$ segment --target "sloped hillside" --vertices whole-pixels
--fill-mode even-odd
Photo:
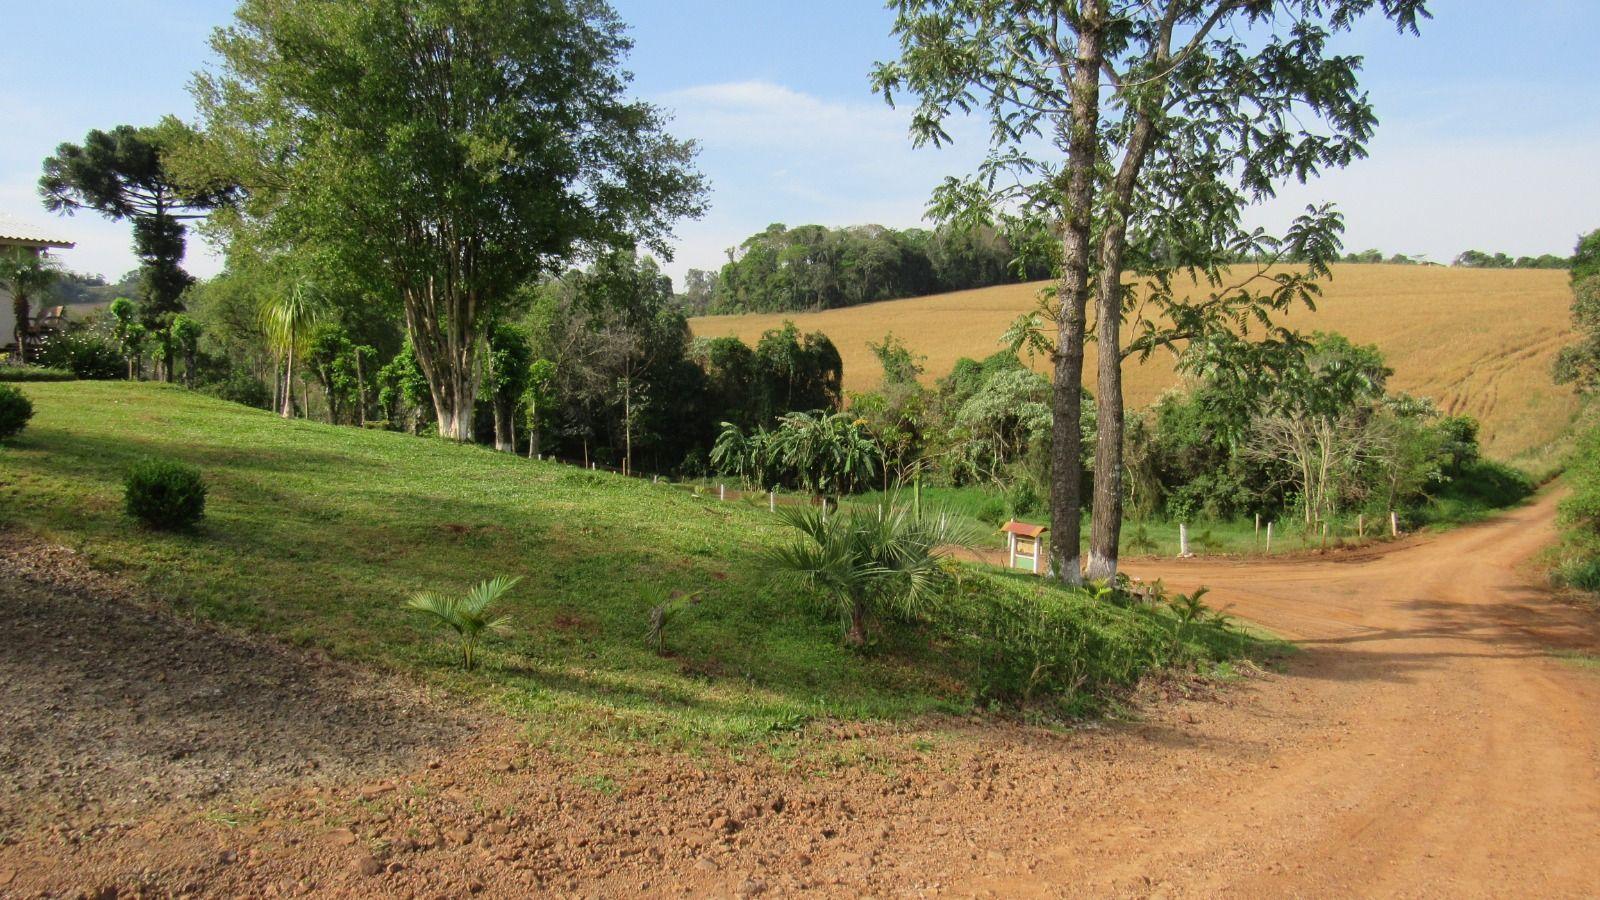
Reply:
[[[1482,421],[1484,446],[1490,454],[1508,459],[1543,446],[1563,433],[1578,407],[1570,391],[1550,384],[1550,369],[1559,347],[1573,340],[1568,314],[1570,295],[1564,270],[1472,270],[1422,266],[1338,265],[1316,312],[1297,311],[1288,320],[1297,329],[1341,332],[1357,342],[1378,344],[1395,370],[1396,388],[1433,398],[1445,411],[1470,413]],[[848,390],[870,389],[880,373],[867,345],[891,331],[927,358],[927,379],[944,375],[961,356],[980,358],[998,350],[997,338],[1017,315],[1033,307],[1041,284],[1000,287],[895,301],[816,313],[705,317],[692,321],[696,335],[736,335],[752,343],[764,331],[792,318],[803,330],[822,330],[835,341],[844,359]],[[1126,383],[1130,403],[1143,406],[1177,383],[1169,358],[1155,357],[1142,366],[1130,367]]]

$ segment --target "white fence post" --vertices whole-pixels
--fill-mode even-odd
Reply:
[[[1193,555],[1190,551],[1189,546],[1188,527],[1186,523],[1180,523],[1179,528],[1179,558],[1188,558]]]
[[[719,484],[719,501],[725,500],[725,484]]]
[[[1273,530],[1273,523],[1269,521],[1266,527],[1266,545],[1265,547],[1266,553],[1270,554],[1271,550]]]
[[[1397,513],[1391,509],[1390,515],[1391,537],[1398,537],[1398,524]]]
[[[775,496],[775,490],[769,491],[769,512],[775,512],[776,507]]]

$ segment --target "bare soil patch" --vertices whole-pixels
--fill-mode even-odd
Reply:
[[[142,602],[138,592],[118,578],[90,570],[74,552],[9,531],[0,534],[0,683],[0,829],[14,830],[31,823],[67,827],[132,814],[174,801],[198,803],[286,784],[331,783],[414,766],[422,756],[461,742],[472,732],[465,719],[400,679],[376,675],[311,652],[177,618]]]

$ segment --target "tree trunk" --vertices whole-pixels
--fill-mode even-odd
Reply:
[[[1113,184],[1111,202],[1101,239],[1097,324],[1097,438],[1090,552],[1087,575],[1090,579],[1111,582],[1117,574],[1120,536],[1123,514],[1123,446],[1125,414],[1121,369],[1123,359],[1120,342],[1123,302],[1122,272],[1125,259],[1128,222],[1138,181],[1157,134],[1150,111],[1165,102],[1166,92],[1164,80],[1153,94],[1143,99]],[[1162,23],[1153,54],[1153,67],[1159,72],[1167,66],[1178,4],[1174,4]]]
[[[476,397],[476,379],[457,370],[449,373],[439,388],[433,391],[434,406],[438,420],[438,430],[441,437],[465,443],[473,441],[473,413]]]
[[[293,382],[294,348],[295,335],[292,323],[290,327],[288,345],[285,359],[284,386],[280,414],[283,419],[291,418],[293,414]]]
[[[529,442],[528,456],[533,459],[540,454],[539,441],[539,433],[537,417],[537,407],[531,401],[529,405],[528,419],[526,426]]]
[[[1102,61],[1102,36],[1106,12],[1103,0],[1085,4],[1071,86],[1072,104],[1066,177],[1061,272],[1057,288],[1059,323],[1054,361],[1052,458],[1051,463],[1051,552],[1058,580],[1073,587],[1082,583],[1080,564],[1082,458],[1080,421],[1086,310],[1089,293],[1089,250],[1099,111],[1099,78]]]
[[[13,306],[15,322],[14,334],[18,348],[18,357],[20,362],[24,364],[29,362],[27,345],[25,337],[31,322],[30,301],[27,292],[13,285]]]
[[[358,394],[357,398],[358,410],[357,423],[359,427],[366,428],[366,409],[367,403],[362,364],[362,353],[358,350],[354,352],[356,371],[358,383]]]
[[[515,454],[514,419],[515,412],[509,400],[496,395],[492,403],[494,418],[495,442],[495,450]]]
[[[867,643],[866,626],[866,608],[860,601],[852,603],[849,616],[850,621],[846,636],[846,643],[853,647],[863,647]]]
[[[624,377],[624,408],[625,452],[623,468],[623,475],[631,475],[632,463],[632,432],[631,378]]]

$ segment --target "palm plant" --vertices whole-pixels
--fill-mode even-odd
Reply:
[[[768,563],[776,570],[796,575],[836,605],[846,623],[846,641],[853,646],[865,645],[868,619],[891,617],[911,620],[923,614],[928,603],[941,592],[949,577],[940,560],[952,549],[973,548],[977,537],[972,528],[943,511],[920,515],[891,503],[868,510],[858,508],[831,516],[811,507],[787,507],[778,512],[781,523],[801,533],[799,539],[768,552]]]
[[[25,336],[31,323],[31,300],[33,296],[46,290],[59,274],[55,262],[28,248],[16,247],[0,249],[0,286],[5,287],[12,296],[15,321],[14,333],[21,362],[28,363]]]
[[[488,608],[520,581],[520,577],[501,576],[480,583],[463,595],[449,596],[433,592],[417,592],[406,602],[407,607],[427,615],[455,631],[459,638],[461,658],[465,670],[470,671],[474,668],[477,644],[485,632],[503,632],[508,630],[510,619],[506,616],[494,616]]]
[[[273,352],[284,362],[284,368],[281,416],[289,419],[293,414],[293,378],[297,351],[305,347],[312,327],[324,314],[326,305],[323,297],[310,283],[297,279],[284,291],[269,298],[261,310],[261,319]]]

